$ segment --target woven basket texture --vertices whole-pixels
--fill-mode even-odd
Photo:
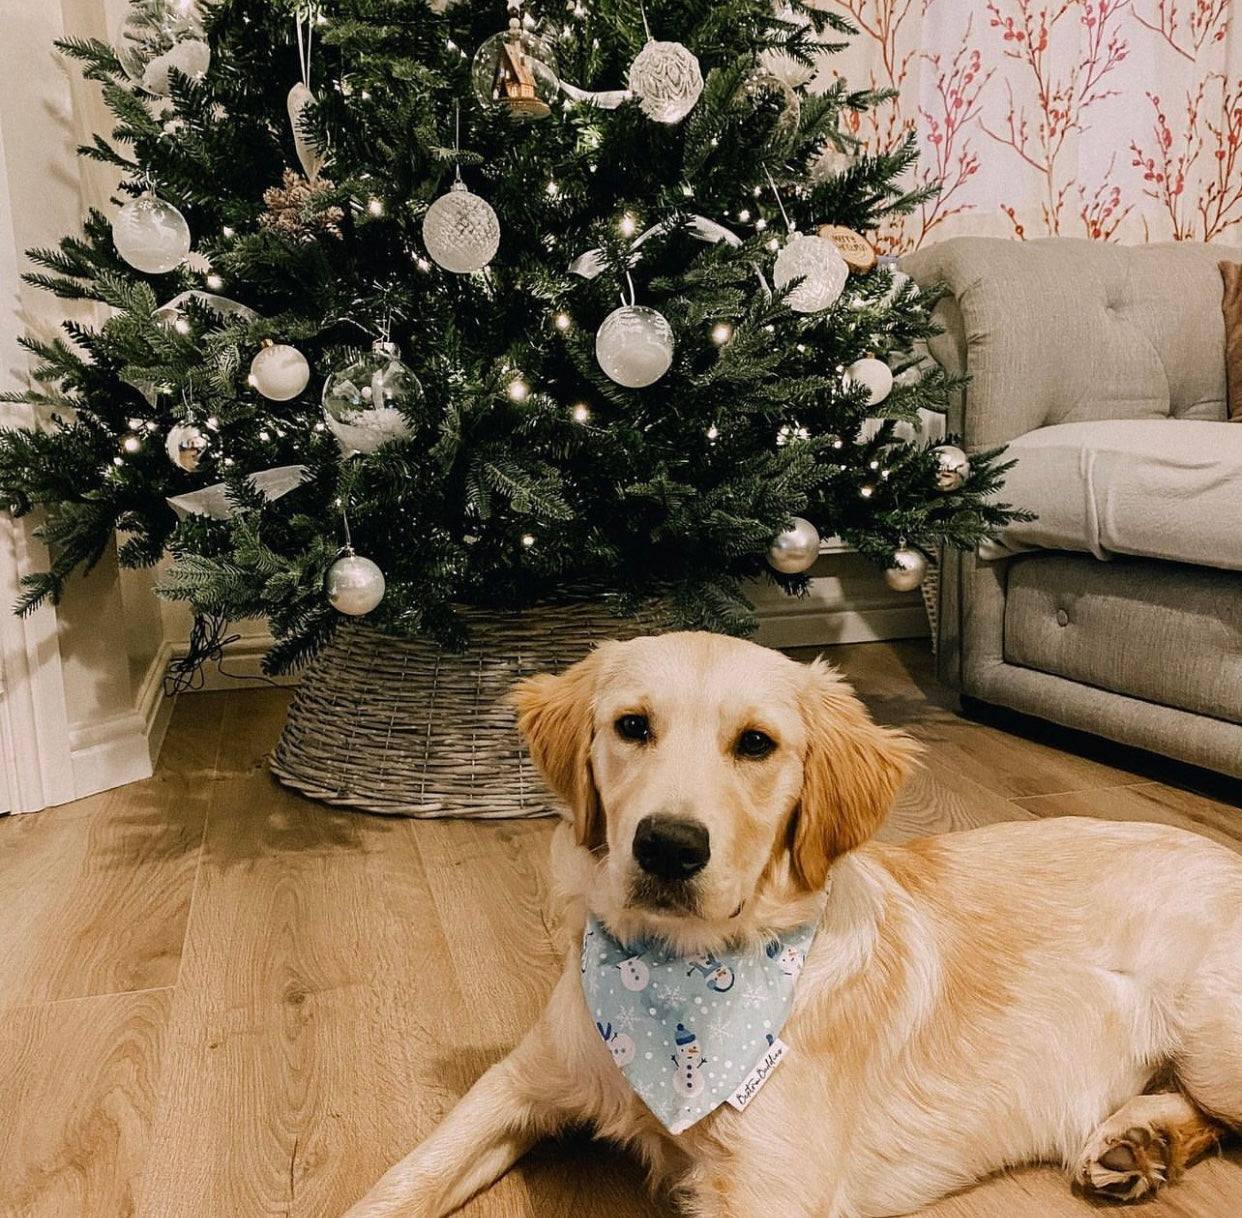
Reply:
[[[546,793],[515,728],[515,714],[505,698],[515,681],[537,673],[564,670],[604,639],[623,639],[668,629],[668,613],[655,601],[636,617],[616,618],[597,602],[584,601],[537,607],[516,615],[470,608],[461,611],[470,629],[470,647],[458,654],[424,641],[391,636],[356,622],[344,625],[303,676],[273,756],[270,770],[283,783],[319,801],[371,812],[419,817],[510,818],[555,815],[553,798]]]

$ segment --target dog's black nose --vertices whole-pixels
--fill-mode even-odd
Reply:
[[[710,858],[710,842],[708,829],[698,821],[662,816],[647,816],[640,822],[635,832],[632,850],[635,859],[643,871],[662,880],[671,881],[687,880],[703,869]]]

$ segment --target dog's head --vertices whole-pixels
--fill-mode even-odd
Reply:
[[[875,725],[848,686],[822,660],[806,666],[752,643],[705,633],[678,633],[605,644],[563,674],[532,677],[514,690],[519,725],[542,776],[569,808],[576,845],[595,860],[587,903],[616,937],[629,942],[655,934],[688,951],[701,951],[797,925],[813,905],[834,859],[866,840],[884,819],[917,747],[907,736]]]

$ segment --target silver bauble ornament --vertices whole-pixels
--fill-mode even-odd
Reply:
[[[792,527],[778,534],[769,548],[767,558],[770,565],[779,572],[791,575],[808,571],[818,558],[821,541],[819,533],[813,524],[801,517],[792,517]]]
[[[162,274],[176,269],[190,253],[191,235],[186,219],[175,206],[148,193],[123,205],[112,223],[113,242],[120,256],[135,269],[148,274]]]
[[[596,335],[596,357],[603,371],[615,382],[629,388],[643,388],[659,380],[671,367],[675,346],[673,331],[667,320],[656,310],[643,306],[630,305],[617,308],[605,318]]]
[[[166,452],[172,463],[188,473],[196,472],[210,445],[209,439],[205,432],[196,425],[187,423],[174,425],[169,431],[166,440]]]
[[[937,460],[937,472],[936,476],[937,488],[944,492],[956,491],[962,487],[969,477],[971,470],[969,458],[965,450],[953,445],[941,445],[932,450]]]
[[[339,612],[352,616],[365,615],[375,608],[383,598],[385,590],[385,578],[379,566],[370,559],[357,555],[348,548],[343,556],[335,561],[328,570],[325,581],[325,588],[328,601]]]
[[[286,401],[298,396],[306,387],[310,378],[310,367],[304,355],[291,345],[266,342],[250,363],[249,382],[264,396],[271,400]]]
[[[777,255],[773,269],[774,281],[778,289],[783,289],[796,279],[803,280],[787,299],[788,306],[798,313],[815,313],[827,309],[839,299],[849,277],[848,266],[834,244],[817,236],[795,234]]]
[[[693,109],[703,91],[703,79],[697,58],[682,43],[652,40],[647,42],[631,65],[628,74],[628,87],[635,94],[644,113],[655,121],[668,124],[679,123]]]
[[[144,0],[139,4],[130,4],[115,41],[117,57],[125,73],[148,94],[166,96],[171,89],[170,69],[176,69],[191,80],[201,80],[209,68],[211,57],[197,5],[190,0]]]
[[[894,381],[891,369],[880,360],[870,357],[865,357],[850,364],[845,370],[844,377],[847,386],[863,384],[868,392],[867,405],[876,405],[883,401],[891,392]]]
[[[529,121],[549,117],[551,106],[561,88],[555,53],[547,42],[532,32],[522,29],[519,21],[513,20],[509,30],[495,34],[480,45],[472,61],[471,78],[475,94],[482,105],[503,107],[514,121]]]
[[[894,553],[891,566],[884,572],[885,580],[889,587],[898,592],[909,592],[918,589],[927,574],[928,564],[926,557],[918,550],[904,545]]]
[[[412,430],[403,411],[412,408],[422,397],[422,388],[415,374],[400,358],[399,348],[394,343],[377,341],[370,350],[328,376],[323,389],[323,407],[327,424],[347,456],[354,453],[372,454],[387,442],[408,438]]]
[[[423,239],[428,252],[436,263],[450,272],[461,274],[481,271],[498,252],[500,237],[499,221],[494,210],[486,200],[470,192],[462,181],[455,181],[449,192],[434,201],[426,213],[423,223]]]

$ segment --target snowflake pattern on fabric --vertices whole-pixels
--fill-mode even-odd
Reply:
[[[634,1090],[670,1133],[679,1134],[731,1098],[768,1052],[784,1025],[792,1005],[796,982],[818,927],[818,919],[770,941],[762,952],[679,957],[658,941],[624,945],[612,938],[596,918],[589,918],[582,951],[583,993],[596,1028]]]

